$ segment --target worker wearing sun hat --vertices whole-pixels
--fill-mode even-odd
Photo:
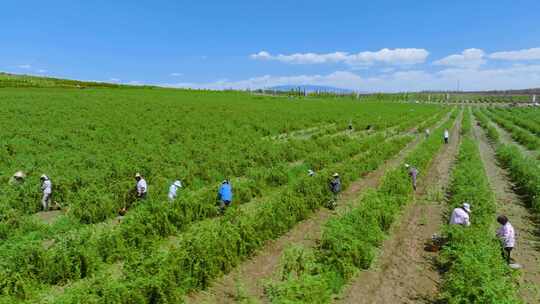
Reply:
[[[233,195],[232,188],[230,181],[227,179],[225,179],[220,186],[218,192],[218,198],[220,205],[220,211],[223,213],[230,205],[231,204]]]
[[[15,172],[11,178],[10,177],[9,183],[13,185],[19,185],[23,183],[26,176],[23,171],[19,171]]]
[[[337,196],[341,191],[341,182],[340,177],[338,173],[334,173],[330,182],[330,190],[331,190],[333,194]]]
[[[142,200],[146,199],[148,188],[146,180],[144,179],[140,173],[136,173],[135,176],[136,182],[137,180],[136,186],[137,198],[138,198]]]
[[[178,194],[178,189],[182,188],[182,184],[180,180],[176,180],[175,182],[171,184],[168,195],[169,201],[171,201],[175,200]]]
[[[451,215],[451,216],[449,224],[452,225],[457,225],[470,226],[470,219],[471,207],[469,203],[468,202],[464,202],[461,206],[454,209]]]
[[[43,211],[48,211],[50,203],[51,203],[52,199],[52,183],[50,179],[47,175],[43,174],[40,178],[41,182],[42,198],[41,204],[42,202]]]

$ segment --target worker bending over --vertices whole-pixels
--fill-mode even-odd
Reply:
[[[449,224],[452,225],[457,225],[470,226],[470,217],[471,209],[470,204],[465,202],[461,206],[454,209],[451,215],[450,221]]]
[[[229,207],[232,201],[232,195],[233,197],[231,182],[227,179],[225,179],[222,183],[218,191],[218,198],[220,205],[220,213],[224,213],[225,209]]]

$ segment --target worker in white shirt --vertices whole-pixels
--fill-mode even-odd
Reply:
[[[509,265],[511,261],[511,252],[515,245],[515,232],[513,227],[505,215],[501,215],[497,217],[497,222],[502,226],[496,231],[496,236],[500,239],[503,251],[502,253],[504,258]]]
[[[428,138],[430,136],[430,132],[429,128],[426,128],[425,131],[426,138]]]
[[[168,197],[169,201],[174,201],[176,198],[178,194],[178,191],[181,187],[182,189],[182,184],[180,180],[177,180],[173,183],[172,183],[169,189]]]
[[[449,132],[446,128],[444,131],[444,140],[445,144],[448,144],[449,140]]]
[[[457,225],[470,226],[470,217],[471,209],[470,204],[465,202],[459,207],[454,209],[451,215],[450,221],[449,224],[452,225]]]
[[[41,182],[42,198],[41,204],[42,202],[43,211],[48,211],[50,203],[51,203],[52,199],[52,183],[50,179],[47,175],[43,174],[40,178]]]
[[[315,173],[312,169],[308,169],[308,176],[312,177],[316,174]]]
[[[142,177],[140,173],[136,173],[135,178],[137,182],[136,185],[137,198],[142,200],[146,199],[148,189],[146,180]]]

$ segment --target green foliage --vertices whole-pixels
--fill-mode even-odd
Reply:
[[[478,149],[469,132],[465,134],[461,144],[456,164],[452,173],[452,180],[450,189],[451,199],[449,203],[450,209],[457,207],[467,200],[472,206],[471,227],[453,226],[446,226],[446,232],[449,239],[440,256],[440,263],[449,269],[444,275],[441,297],[446,303],[521,303],[516,293],[515,284],[509,269],[503,260],[500,251],[500,246],[492,231],[493,223],[496,217],[496,202],[488,181]]]

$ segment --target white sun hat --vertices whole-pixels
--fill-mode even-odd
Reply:
[[[337,173],[335,173],[334,172],[333,177],[339,177],[339,174]]]
[[[408,168],[411,166],[409,164],[405,164],[405,167]]]
[[[462,206],[464,210],[466,210],[469,214],[471,211],[471,207],[469,203],[465,202]]]
[[[141,174],[137,172],[135,175],[135,178],[140,177],[141,177]]]
[[[40,177],[40,179],[44,179],[47,180],[48,178],[48,176],[44,174],[43,173]]]
[[[182,187],[181,181],[177,180],[174,182],[174,185],[177,187]]]
[[[16,178],[25,178],[25,174],[21,171],[18,171],[14,173],[13,177]]]
[[[316,173],[312,170],[310,168],[308,171],[308,175],[311,176],[312,176]]]

